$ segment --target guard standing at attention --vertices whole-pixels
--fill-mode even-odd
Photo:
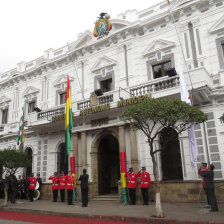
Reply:
[[[67,185],[66,183],[67,195],[68,205],[72,205],[72,201],[74,186],[74,177],[72,176],[72,172],[70,171],[69,171],[67,176],[66,174],[66,181]]]
[[[132,205],[135,205],[136,203],[136,195],[137,179],[137,174],[133,172],[133,168],[129,168],[128,174],[126,171],[125,176],[126,177],[128,177],[128,184],[127,188],[128,186],[129,195],[131,202]]]
[[[142,194],[144,205],[148,205],[148,187],[150,186],[151,182],[150,174],[147,171],[146,173],[146,168],[144,167],[143,166],[139,172],[138,172],[137,176],[140,177],[140,186]]]
[[[82,207],[87,207],[88,205],[88,181],[89,175],[85,173],[87,172],[86,169],[83,169],[83,173],[84,174],[80,175],[79,179],[81,182],[81,191],[82,203]]]
[[[27,180],[29,187],[28,186],[29,190],[29,199],[32,203],[34,199],[33,200],[34,196],[34,191],[36,187],[37,179],[35,178],[33,172],[30,176],[30,177],[27,178]]]
[[[52,184],[53,198],[53,202],[57,202],[58,193],[59,183],[59,178],[57,174],[57,171],[56,173],[55,171],[54,176],[53,175],[49,177],[49,180],[52,180]]]
[[[65,195],[66,181],[66,177],[64,173],[64,171],[61,172],[59,187],[60,188],[60,192],[61,202],[64,202],[65,200]]]

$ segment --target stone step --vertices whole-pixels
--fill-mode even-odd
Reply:
[[[118,201],[119,200],[119,196],[117,195],[100,195],[96,196],[91,200],[96,201]]]

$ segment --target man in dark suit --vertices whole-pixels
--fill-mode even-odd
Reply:
[[[214,190],[215,190],[213,181],[214,179],[214,173],[213,171],[215,167],[212,163],[209,167],[208,165],[208,170],[202,169],[201,172],[201,176],[204,177],[204,189],[211,207],[211,212],[215,212],[218,211],[218,207],[216,198]]]
[[[81,182],[81,191],[82,203],[82,207],[87,207],[88,203],[88,181],[89,175],[85,173],[87,172],[86,169],[83,169],[83,173],[84,174],[80,175],[79,179]]]

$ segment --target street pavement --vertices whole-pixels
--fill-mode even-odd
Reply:
[[[14,204],[8,203],[8,206],[0,209],[6,211],[25,212],[29,213],[49,215],[54,215],[70,217],[86,218],[97,219],[124,221],[147,222],[155,223],[158,219],[150,217],[155,213],[155,205],[156,204],[152,203],[148,206],[138,205],[121,205],[121,203],[117,201],[90,201],[88,207],[81,207],[81,202],[76,202],[70,206],[65,203],[58,202],[54,203],[50,201],[46,200],[40,200],[32,202],[25,200],[21,200]],[[211,212],[207,209],[203,208],[204,204],[190,203],[162,203],[162,206],[165,217],[163,223],[186,223],[185,220],[189,223],[199,222],[204,223],[224,223],[224,204],[219,204],[219,212]],[[0,206],[3,205],[3,200],[0,200]]]

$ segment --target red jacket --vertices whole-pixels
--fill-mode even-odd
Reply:
[[[202,177],[202,186],[204,190],[204,177]],[[198,169],[198,173],[200,176],[201,172],[201,168]],[[207,167],[206,169],[205,167],[205,171],[208,171]]]
[[[150,174],[147,172],[142,173],[144,172],[138,172],[137,176],[140,177],[140,187],[143,188],[148,188],[150,186],[151,182]]]
[[[36,188],[36,184],[37,180],[35,177],[28,177],[27,180],[29,183],[29,188],[30,190],[34,190]]]
[[[137,174],[133,172],[131,173],[127,173],[126,171],[125,176],[126,177],[128,177],[128,186],[126,187],[131,188],[136,188],[137,186]]]
[[[58,176],[54,177],[56,176],[51,176],[50,175],[49,180],[52,180],[52,189],[55,190],[59,188],[59,177]]]
[[[73,190],[74,188],[74,177],[72,176],[66,175],[66,183],[67,181],[66,188],[68,190]]]
[[[59,182],[60,182],[59,185],[60,190],[61,189],[65,189],[66,187],[66,182],[67,184],[66,177],[67,176],[60,176],[59,179],[60,177]]]

